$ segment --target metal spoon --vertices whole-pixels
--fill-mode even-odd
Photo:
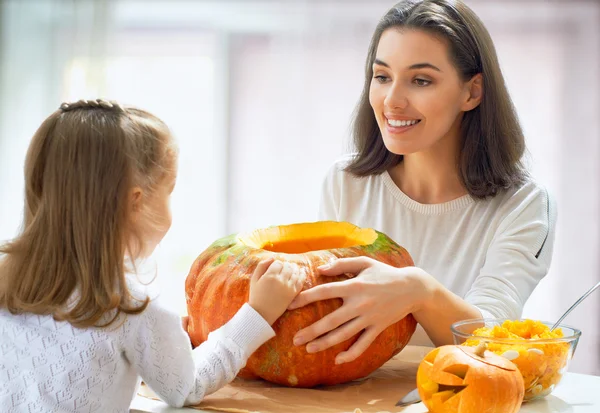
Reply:
[[[597,289],[600,288],[600,282],[599,282],[590,289],[573,304],[558,320],[552,327],[551,330],[553,330],[559,326],[560,324],[574,308],[575,308],[592,293]],[[395,406],[406,406],[417,403],[421,401],[418,389],[414,389],[408,393],[397,402]]]
[[[558,327],[558,326],[569,313],[576,307],[586,298],[598,288],[600,287],[600,282],[597,283],[597,284],[590,289],[573,304],[558,320],[552,327],[551,330],[553,330]]]

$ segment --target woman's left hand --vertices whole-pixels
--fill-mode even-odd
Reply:
[[[397,268],[366,257],[339,259],[328,265],[317,268],[323,275],[334,276],[346,273],[358,274],[355,278],[343,281],[319,285],[303,292],[292,302],[288,309],[299,308],[316,301],[337,298],[343,298],[343,305],[313,324],[301,330],[295,335],[294,344],[301,345],[308,343],[307,352],[312,353],[324,350],[342,342],[363,331],[357,341],[346,351],[339,354],[336,358],[336,364],[352,361],[362,354],[384,329],[411,313],[417,311],[430,293],[428,286],[428,274],[419,268],[413,267]]]

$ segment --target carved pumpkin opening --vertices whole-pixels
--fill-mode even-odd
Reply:
[[[451,393],[451,395],[457,394],[461,391],[465,389],[468,385],[449,385],[439,384],[438,387],[438,393]]]
[[[457,395],[468,386],[465,384],[457,384],[453,385],[449,384],[444,384],[440,382],[436,382],[430,379],[428,379],[423,382],[423,388],[428,396],[435,399],[437,403],[444,403],[449,400],[452,396]],[[443,372],[451,374],[457,377],[462,381],[464,380],[470,367],[464,364],[455,364],[443,369]],[[422,361],[427,364],[433,367],[433,364],[426,360]]]
[[[326,222],[306,223],[280,226],[257,230],[239,238],[240,243],[250,247],[280,253],[299,254],[313,251],[355,247],[374,243],[378,237],[377,232],[369,228],[360,228],[345,222],[324,221]]]
[[[438,347],[428,353],[424,359],[424,361],[431,365],[433,364],[440,350],[440,348]]]

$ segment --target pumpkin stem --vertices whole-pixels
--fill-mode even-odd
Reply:
[[[480,341],[480,342],[476,348],[475,347],[474,354],[476,355],[483,358],[485,357],[485,352],[487,349],[487,343],[484,341]]]

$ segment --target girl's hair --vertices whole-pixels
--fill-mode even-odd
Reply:
[[[130,222],[131,190],[135,185],[143,189],[143,197],[150,195],[174,167],[175,147],[167,126],[158,118],[145,111],[102,100],[81,101],[64,104],[44,121],[33,137],[28,150],[25,165],[25,207],[22,233],[13,241],[1,246],[0,305],[13,313],[52,314],[56,320],[65,320],[77,327],[106,326],[114,322],[121,313],[138,314],[146,308],[149,300],[134,299],[126,284],[125,254],[135,258],[133,251],[142,251],[143,241],[139,230]]]
[[[450,56],[464,82],[480,72],[483,76],[483,96],[479,107],[465,113],[461,126],[461,142],[458,168],[463,183],[471,195],[480,198],[495,195],[499,189],[521,184],[528,175],[521,161],[525,148],[524,136],[505,84],[490,35],[476,14],[460,0],[404,0],[395,5],[379,22],[371,41],[366,62],[364,87],[356,110],[352,125],[353,140],[358,154],[345,170],[359,176],[378,175],[402,161],[403,156],[394,154],[385,147],[375,116],[369,102],[369,89],[373,74],[372,67],[381,35],[386,30],[392,28],[422,30],[445,40],[449,46]]]

